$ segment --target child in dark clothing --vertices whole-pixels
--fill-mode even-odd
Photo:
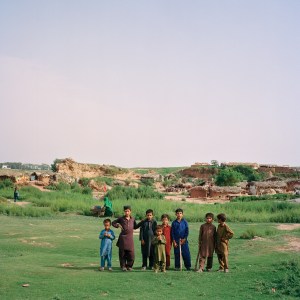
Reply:
[[[147,266],[147,261],[149,258],[149,269],[153,269],[154,257],[154,246],[152,245],[152,241],[157,226],[157,222],[153,219],[153,210],[149,208],[146,212],[146,219],[141,222],[140,233],[141,249],[143,260],[142,266],[142,270],[146,270]]]

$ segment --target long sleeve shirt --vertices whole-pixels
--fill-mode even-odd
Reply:
[[[178,244],[180,239],[185,239],[187,243],[187,239],[189,234],[189,229],[187,221],[185,219],[181,219],[181,221],[178,221],[177,219],[172,222],[171,231],[171,236],[172,240],[176,242]]]
[[[105,256],[110,254],[112,250],[112,242],[115,238],[115,235],[113,231],[112,230],[106,231],[105,229],[100,232],[99,239],[101,239],[100,252],[100,256]]]

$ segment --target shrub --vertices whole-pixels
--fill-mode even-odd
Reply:
[[[113,185],[113,181],[114,181],[112,178],[108,177],[95,177],[94,180],[96,183],[105,183],[107,185],[111,186]]]
[[[164,196],[160,193],[155,191],[152,187],[146,186],[141,186],[137,188],[132,187],[120,186],[116,186],[107,193],[106,196],[110,198],[111,200],[120,199],[126,200],[131,199],[148,199],[153,198],[162,199]]]
[[[232,169],[242,174],[244,180],[251,181],[258,181],[262,180],[263,175],[259,173],[251,167],[243,165],[240,165],[232,167]]]
[[[92,189],[91,188],[86,186],[86,188],[85,186],[82,190],[82,194],[88,195],[92,194]]]
[[[237,171],[234,170],[229,168],[225,168],[221,170],[220,171],[216,177],[216,184],[219,186],[233,186],[244,179],[242,174]]]
[[[256,230],[257,229],[252,228],[249,228],[245,231],[247,232],[242,233],[240,237],[242,239],[253,239],[254,237],[261,236]]]
[[[10,179],[6,178],[8,179],[1,180],[0,183],[0,189],[9,188],[13,187],[14,185],[13,183]]]
[[[88,178],[81,178],[79,181],[79,182],[83,187],[87,187],[90,181],[90,179]]]

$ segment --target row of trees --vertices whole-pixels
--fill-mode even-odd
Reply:
[[[50,170],[50,166],[46,164],[24,164],[20,162],[3,162],[5,163],[0,163],[0,168],[3,168],[3,166],[10,169],[27,170]]]

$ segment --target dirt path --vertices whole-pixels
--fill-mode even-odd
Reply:
[[[277,227],[277,229],[282,230],[286,230],[288,231],[300,228],[300,224],[279,224]]]
[[[167,195],[169,196],[165,196],[165,199],[170,201],[185,202],[189,203],[206,204],[223,203],[230,202],[229,200],[219,199],[209,199],[193,198],[189,198],[184,195]]]

